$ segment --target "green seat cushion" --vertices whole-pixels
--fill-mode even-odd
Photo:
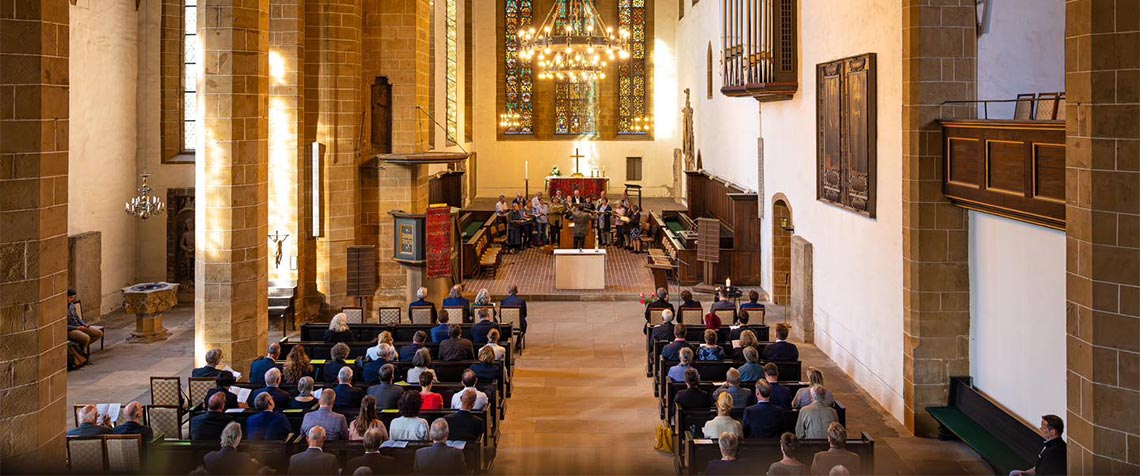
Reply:
[[[684,229],[680,223],[676,221],[666,221],[665,223],[669,230],[675,233],[684,230]]]
[[[981,455],[988,462],[997,469],[997,474],[1005,475],[1016,469],[1025,470],[1034,463],[1023,460],[1016,452],[961,411],[954,407],[931,407],[926,410],[946,428]]]
[[[473,221],[466,226],[463,231],[463,235],[464,239],[470,238],[472,236],[483,226],[484,222],[478,221]]]

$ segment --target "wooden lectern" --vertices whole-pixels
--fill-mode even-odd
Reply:
[[[559,249],[573,249],[573,236],[574,228],[572,220],[564,220],[560,235]],[[596,219],[589,220],[589,229],[586,236],[584,249],[594,249],[596,246],[596,235],[597,223]]]

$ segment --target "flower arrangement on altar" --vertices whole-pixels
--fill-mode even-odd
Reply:
[[[656,302],[658,298],[655,293],[647,293],[643,292],[639,294],[640,302],[643,305],[647,305],[651,303]]]
[[[561,176],[561,171],[559,166],[555,165],[554,165],[551,170],[549,175],[553,177],[557,177]]]

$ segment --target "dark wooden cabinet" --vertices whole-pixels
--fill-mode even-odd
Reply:
[[[876,56],[871,53],[817,65],[817,199],[869,217],[875,218],[876,192],[876,176],[877,106],[875,64]]]

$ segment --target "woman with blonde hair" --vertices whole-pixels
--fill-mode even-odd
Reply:
[[[808,368],[807,374],[810,386],[799,389],[792,400],[792,408],[795,409],[801,408],[811,404],[813,400],[812,395],[812,388],[823,385],[824,381],[822,373],[819,369],[813,366]],[[833,405],[835,401],[832,392],[825,388],[822,402],[825,406],[829,406]]]
[[[732,356],[734,360],[744,360],[744,349],[750,347],[755,348],[758,352],[760,349],[758,348],[759,342],[754,332],[750,330],[746,330],[740,334],[740,339],[736,342],[740,345],[735,345],[734,347]]]
[[[487,335],[487,342],[484,347],[489,348],[494,352],[496,361],[503,361],[505,357],[506,348],[498,344],[501,335],[499,329],[492,328]]]
[[[298,384],[303,377],[311,377],[314,372],[310,359],[307,354],[303,345],[295,345],[290,351],[286,358],[283,368],[283,378],[285,383],[290,384]]]
[[[721,433],[730,433],[735,435],[739,438],[743,438],[743,433],[742,424],[738,421],[732,418],[731,414],[734,408],[734,399],[731,394],[724,392],[719,395],[716,400],[717,416],[704,424],[703,431],[705,438],[718,438]]]
[[[353,336],[347,321],[347,314],[343,313],[337,313],[330,321],[329,326],[324,335],[323,340],[327,343],[332,343],[349,342],[353,340]]]
[[[369,430],[376,429],[381,433],[381,442],[385,441],[389,439],[387,428],[377,415],[376,400],[374,396],[368,395],[362,398],[360,409],[357,418],[350,423],[349,428],[349,441],[356,441],[363,440],[365,435]]]

